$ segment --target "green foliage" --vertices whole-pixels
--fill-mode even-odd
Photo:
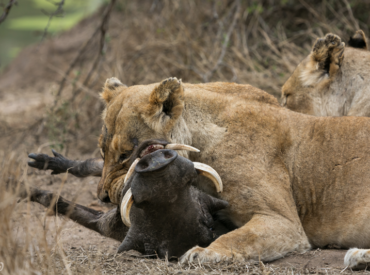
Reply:
[[[0,71],[16,56],[20,49],[32,43],[39,42],[42,35],[48,23],[50,14],[56,11],[57,7],[55,4],[60,0],[51,1],[47,0],[24,0],[18,1],[18,5],[14,6],[5,21],[0,25]],[[57,33],[71,28],[75,25],[82,19],[88,16],[99,8],[99,6],[107,2],[107,0],[66,0],[63,6],[64,14],[60,16],[53,17],[48,28],[48,35]],[[1,12],[1,4],[3,5],[9,1],[0,0],[0,14]]]
[[[262,5],[262,4],[257,1],[258,2],[252,2],[252,4],[248,6],[247,10],[248,10],[249,13],[253,13],[256,12],[257,14],[261,14],[264,10],[263,6]]]
[[[38,16],[27,16],[10,20],[9,24],[9,28],[15,30],[27,30],[31,31],[36,30],[42,30],[47,26],[48,17],[43,15]],[[68,14],[63,17],[59,17],[53,18],[52,22],[48,28],[48,32],[55,32],[64,30],[68,29],[72,27],[82,19],[84,15],[80,13],[75,13],[73,14]]]
[[[85,0],[76,0],[72,1],[65,1],[64,6],[63,4],[64,15],[53,18],[50,25],[48,29],[49,32],[53,32],[62,31],[71,28],[83,18],[87,16],[97,9],[102,2],[102,0],[90,0],[88,4]],[[40,11],[39,15],[33,15],[27,16],[27,15],[12,19],[9,20],[8,28],[15,30],[28,30],[33,31],[37,30],[41,31],[45,28],[49,19],[50,18],[46,15],[55,11],[57,7],[56,5],[49,1],[43,0],[33,0],[27,5],[34,5],[32,6]],[[45,15],[41,11],[44,11]]]

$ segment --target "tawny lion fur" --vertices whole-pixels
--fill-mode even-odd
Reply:
[[[292,75],[282,87],[282,93],[281,104],[292,110],[303,113],[318,116],[370,116],[370,53],[367,49],[367,41],[364,32],[359,29],[348,43],[353,47],[346,47],[339,36],[332,34],[327,34],[324,38],[317,39],[309,56],[302,61],[295,70]]]
[[[279,258],[290,252],[303,252],[311,248],[332,245],[348,248],[355,246],[365,248],[370,246],[370,202],[369,198],[370,188],[370,119],[362,117],[315,117],[294,112],[280,106],[274,97],[252,86],[231,83],[183,84],[174,77],[160,83],[127,87],[106,85],[101,97],[108,99],[104,119],[103,133],[100,139],[100,146],[104,152],[104,164],[103,175],[98,188],[99,198],[107,192],[115,204],[121,199],[118,190],[122,189],[124,177],[128,168],[121,156],[129,156],[136,143],[148,139],[164,139],[170,142],[187,144],[200,149],[200,153],[182,152],[189,159],[209,164],[221,175],[225,189],[219,196],[230,203],[225,213],[239,228],[219,238],[207,248],[194,247],[183,256],[182,261],[215,261],[260,259],[266,261]],[[108,82],[120,81],[112,77]]]

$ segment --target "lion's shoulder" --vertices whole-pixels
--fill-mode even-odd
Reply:
[[[273,96],[264,91],[250,85],[246,84],[241,84],[226,82],[213,82],[215,83],[193,84],[185,84],[185,89],[187,87],[193,89],[201,89],[209,91],[217,94],[226,96],[230,95],[234,97],[239,97],[244,100],[251,102],[253,101],[261,103],[269,104],[279,106],[277,99]]]

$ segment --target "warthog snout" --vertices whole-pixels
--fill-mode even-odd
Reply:
[[[152,172],[159,170],[165,167],[171,163],[176,159],[178,155],[176,151],[167,149],[162,149],[164,150],[159,150],[145,156],[139,161],[135,168],[135,172],[139,173],[143,173]]]

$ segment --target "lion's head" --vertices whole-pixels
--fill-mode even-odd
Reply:
[[[156,150],[165,148],[179,150],[180,155],[188,157],[187,151],[196,151],[198,150],[185,144],[191,144],[191,136],[181,115],[184,108],[184,89],[181,81],[174,78],[167,79],[157,84],[139,86],[125,87],[117,78],[111,78],[106,81],[101,97],[106,101],[106,108],[103,114],[104,125],[99,140],[99,144],[104,162],[104,166],[101,179],[98,188],[98,197],[103,201],[110,201],[118,205],[120,198],[120,192],[125,184],[125,180],[132,171],[132,167],[137,163],[137,159]]]

